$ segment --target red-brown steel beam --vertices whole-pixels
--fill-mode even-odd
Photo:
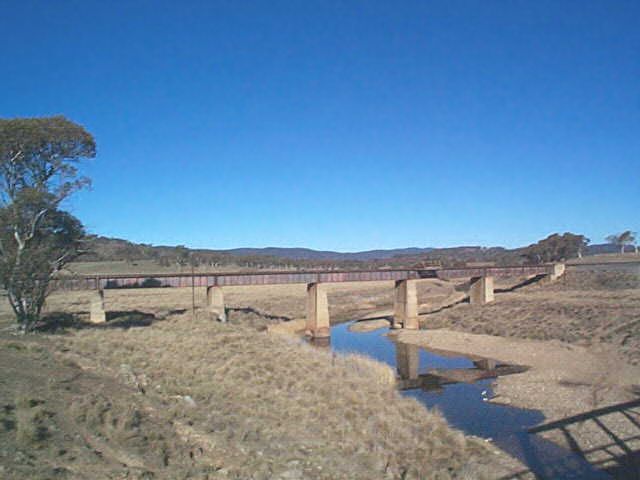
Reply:
[[[150,286],[167,287],[189,287],[193,284],[201,287],[212,286],[270,285],[274,284],[311,283],[328,283],[374,281],[390,281],[432,278],[451,279],[490,276],[496,277],[541,275],[552,273],[552,265],[532,266],[475,267],[428,269],[350,270],[249,272],[214,273],[179,273],[104,275],[71,277],[62,277],[52,280],[51,288],[55,290],[83,290],[117,288],[131,288],[140,287],[146,281]]]

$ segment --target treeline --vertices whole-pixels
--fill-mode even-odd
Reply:
[[[85,252],[81,259],[83,261],[120,261],[133,262],[145,260],[152,261],[165,268],[172,267],[183,268],[188,266],[217,268],[231,266],[256,269],[333,269],[338,268],[353,269],[362,268],[366,262],[348,261],[288,259],[283,257],[260,255],[235,255],[221,251],[202,249],[190,249],[184,246],[154,246],[147,244],[137,244],[126,240],[97,236],[89,236],[85,242]]]
[[[566,260],[594,253],[608,253],[617,251],[616,245],[588,245],[589,241],[585,236],[568,232],[563,234],[553,234],[540,241],[525,247],[513,249],[494,247],[465,246],[450,248],[433,249],[428,252],[415,255],[397,255],[391,258],[372,260],[291,259],[278,256],[260,255],[239,255],[221,251],[202,249],[189,249],[184,246],[154,246],[147,244],[136,244],[126,240],[95,236],[86,237],[83,261],[124,261],[132,263],[143,260],[156,262],[158,266],[166,268],[174,267],[181,270],[192,265],[200,269],[207,268],[215,270],[221,267],[234,267],[252,269],[286,270],[291,269],[347,269],[417,267],[426,268],[437,266],[456,267],[474,264],[508,265],[531,264]]]

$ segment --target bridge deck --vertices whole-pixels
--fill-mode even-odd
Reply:
[[[246,272],[187,273],[104,275],[61,277],[52,280],[51,287],[56,290],[97,290],[113,288],[158,287],[190,287],[260,285],[305,283],[326,283],[403,280],[432,278],[451,279],[488,276],[499,277],[541,275],[553,273],[553,265],[538,265],[532,266],[483,267],[427,269],[350,270]]]

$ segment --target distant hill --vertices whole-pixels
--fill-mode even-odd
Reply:
[[[197,263],[215,267],[223,265],[235,265],[258,268],[265,267],[330,267],[337,266],[358,268],[365,266],[374,267],[413,265],[431,261],[439,262],[443,265],[460,265],[468,263],[490,263],[499,265],[516,264],[522,262],[522,254],[526,247],[511,249],[500,247],[465,246],[446,248],[421,248],[417,247],[373,250],[354,252],[321,251],[305,248],[285,248],[277,247],[255,248],[240,248],[223,250],[203,249],[188,249],[183,246],[156,246],[145,244],[137,244],[126,240],[99,236],[90,236],[86,242],[86,254],[82,256],[82,261],[121,261],[152,260],[161,265],[167,266],[184,263],[191,255]],[[584,256],[606,253],[617,253],[618,247],[608,244],[588,245]]]
[[[586,249],[585,255],[592,255],[612,253],[618,253],[620,249],[617,245],[610,244],[600,244],[588,245]],[[627,247],[628,250],[631,250],[631,247]]]
[[[392,258],[403,255],[419,255],[431,252],[434,248],[408,248],[372,250],[367,251],[353,252],[320,251],[306,248],[293,248],[268,247],[264,248],[241,248],[225,250],[221,250],[218,252],[236,256],[265,256],[270,257],[285,258],[293,260],[320,260],[343,261],[360,261],[383,260]]]

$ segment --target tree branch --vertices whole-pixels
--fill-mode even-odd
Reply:
[[[75,252],[72,251],[67,251],[61,256],[57,259],[50,263],[52,264],[53,270],[50,275],[50,278],[56,273],[60,270],[61,262]]]
[[[29,234],[25,240],[25,242],[31,240],[35,235],[38,224],[42,219],[44,216],[48,211],[48,209],[43,209],[35,216],[31,226],[31,230]]]

